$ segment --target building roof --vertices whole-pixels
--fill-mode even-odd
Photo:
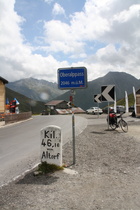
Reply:
[[[136,94],[140,94],[140,89],[136,91]]]
[[[45,104],[47,106],[55,106],[63,102],[64,102],[68,103],[64,100],[53,100]]]
[[[57,113],[62,115],[63,114],[71,114],[72,113],[72,109],[70,108],[68,109],[56,109]],[[85,111],[79,107],[74,107],[73,109],[73,113],[77,114],[76,113],[78,114],[83,113],[85,113]]]
[[[9,83],[8,82],[8,81],[0,76],[0,80],[5,84]]]

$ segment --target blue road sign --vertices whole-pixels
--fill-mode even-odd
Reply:
[[[58,71],[58,88],[61,89],[77,89],[86,88],[87,86],[87,69],[84,67],[73,67],[69,68],[59,68]]]

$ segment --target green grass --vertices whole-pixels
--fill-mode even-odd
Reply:
[[[128,95],[128,105],[129,107],[134,105],[134,98],[133,94],[129,94],[131,95]],[[116,104],[119,105],[125,106],[125,98],[118,100]],[[114,105],[115,104],[110,104],[110,107],[113,107]],[[106,107],[107,107],[107,106],[106,105]],[[105,107],[104,106],[104,108],[105,108]]]
[[[130,94],[128,97],[128,101],[129,107],[134,105],[134,98],[133,94]],[[117,105],[120,105],[125,106],[125,98],[122,99],[117,101]]]
[[[63,170],[65,168],[63,166],[59,166],[54,164],[49,164],[46,162],[41,162],[43,163],[39,164],[38,169],[37,171],[41,172],[43,174],[51,173],[59,170]]]

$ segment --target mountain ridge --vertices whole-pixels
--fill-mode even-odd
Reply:
[[[101,86],[108,85],[115,85],[116,93],[116,98],[117,100],[121,99],[125,97],[125,92],[126,90],[128,94],[131,94],[133,91],[133,85],[136,89],[140,88],[140,80],[131,75],[124,72],[108,72],[105,76],[101,77],[98,78],[89,82],[88,81],[88,86],[86,89],[76,90],[75,100],[75,104],[78,106],[79,106],[85,110],[90,107],[93,106],[97,106],[97,104],[98,103],[94,102],[94,95],[100,94],[101,92]],[[60,99],[60,98],[64,100],[68,100],[70,95],[70,92],[67,92],[62,95],[57,97],[56,99]],[[100,107],[103,107],[107,105],[107,102],[104,102],[100,104]]]
[[[136,89],[140,87],[140,80],[129,74],[124,72],[109,72],[104,76],[88,82],[88,87],[85,89],[77,89],[74,101],[75,105],[80,107],[84,109],[85,110],[90,107],[93,106],[97,106],[97,103],[94,102],[94,95],[101,93],[101,86],[106,85],[115,85],[117,100],[118,100],[125,97],[125,92],[126,90],[129,95],[133,92],[133,85]],[[69,101],[70,93],[70,91],[59,90],[57,84],[58,83],[47,82],[49,81],[44,80],[40,80],[32,78],[27,78],[29,79],[22,79],[15,82],[10,83],[6,85],[9,88],[24,95],[29,98],[36,101],[40,101],[44,102],[44,104],[51,100],[64,100]],[[100,107],[104,107],[108,104],[105,102],[100,104]],[[43,99],[43,95],[44,93],[44,97]],[[41,96],[42,93],[42,98]]]
[[[55,97],[56,97],[62,93],[57,87],[57,83],[53,83],[45,80],[40,79],[42,80],[35,79],[31,77],[23,79],[13,82],[8,83],[6,86],[7,87],[14,91],[16,91],[23,95],[25,95],[27,97],[37,101],[43,101],[45,102],[51,100]]]

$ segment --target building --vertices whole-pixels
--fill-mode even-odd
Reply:
[[[45,104],[46,112],[52,114],[58,114],[57,111],[57,109],[68,109],[68,102],[64,100],[53,100]]]
[[[72,110],[70,106],[69,108],[68,102],[64,100],[53,100],[45,104],[46,109],[44,113],[45,114],[71,114],[72,112]],[[84,113],[86,112],[79,107],[73,107],[73,112],[76,113]]]
[[[5,100],[6,102],[5,95],[5,84],[9,83],[8,82],[7,80],[1,77],[0,78],[0,113],[4,113],[5,111]]]

